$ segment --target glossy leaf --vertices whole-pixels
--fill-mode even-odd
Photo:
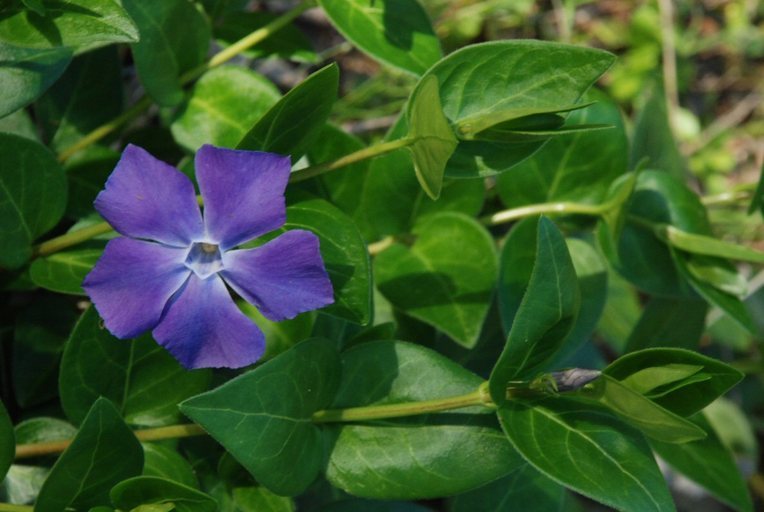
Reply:
[[[668,347],[691,349],[697,348],[704,330],[708,306],[704,301],[695,299],[670,299],[657,297],[650,300],[644,308],[637,324],[629,335],[626,345],[626,352],[661,346]]]
[[[222,66],[206,73],[194,86],[187,101],[183,104],[171,126],[171,130],[176,141],[190,151],[195,152],[205,143],[223,147],[234,147],[257,121],[279,100],[280,94],[275,85],[261,75],[243,67],[233,66]]]
[[[140,40],[131,46],[133,57],[138,75],[148,94],[161,106],[175,106],[184,99],[184,94],[180,81],[180,77],[203,63],[207,55],[211,38],[210,27],[204,15],[192,3],[185,0],[166,0],[159,2],[145,2],[141,0],[123,0],[122,4],[137,25],[140,35]]]
[[[457,127],[457,135],[477,132],[496,124],[539,113],[551,113],[568,110],[613,62],[613,55],[598,50],[541,41],[517,40],[477,44],[460,49],[440,61],[424,74],[437,76],[444,114],[451,124]],[[506,143],[474,140],[466,141],[462,140],[446,166],[446,175],[454,177],[474,177],[491,175],[506,171],[538,150],[544,142]],[[484,80],[488,71],[492,76],[490,81]],[[419,88],[426,82],[420,81]]]
[[[0,118],[20,109],[33,102],[49,88],[61,75],[70,63],[72,56],[71,49],[63,47],[34,49],[13,45],[3,41],[0,45],[0,88],[4,91],[0,98]]]
[[[15,6],[4,12],[0,25],[0,40],[16,45],[31,48],[69,47],[79,54],[103,46],[116,43],[129,43],[138,41],[138,32],[134,23],[120,4],[111,0],[66,0],[45,2],[45,14],[25,12],[22,8]]]
[[[416,0],[378,0],[373,3],[363,0],[318,0],[320,5],[333,25],[352,43],[373,58],[389,65],[419,76],[442,57],[440,44],[426,13]]]
[[[270,34],[268,38],[242,53],[251,58],[272,57],[276,56],[280,58],[302,63],[316,63],[319,59],[312,46],[312,42],[294,25],[290,24]],[[267,12],[260,11],[256,12],[234,12],[224,15],[220,21],[215,24],[214,30],[215,38],[224,45],[230,45],[258,29],[263,27],[274,20],[278,16]]]
[[[535,402],[510,401],[500,406],[498,413],[503,429],[515,447],[531,465],[550,478],[577,492],[618,510],[640,512],[649,510],[674,511],[674,505],[667,487],[650,449],[639,431],[618,420],[607,411],[592,405],[585,405],[570,398],[553,397]]]
[[[702,370],[689,376],[685,385],[668,382],[669,390],[647,387],[647,396],[663,407],[682,416],[688,416],[700,410],[727,391],[740,381],[742,374],[737,370],[719,361],[688,350],[665,348],[654,348],[631,353],[616,360],[605,369],[604,373],[627,384],[634,389],[640,390],[657,382],[646,373],[640,380],[648,379],[644,385],[636,381],[628,382],[629,377],[646,368],[659,368],[663,366],[679,364],[683,365],[702,366]],[[697,379],[702,375],[704,379]]]
[[[265,151],[291,155],[293,162],[296,162],[318,136],[327,120],[338,93],[339,73],[337,64],[331,64],[315,72],[291,90],[265,113],[237,144],[237,149]]]
[[[415,172],[420,184],[429,197],[435,200],[439,198],[441,192],[446,164],[459,143],[443,113],[438,90],[438,81],[435,76],[429,75],[422,80],[409,101],[407,112],[407,120],[409,128],[408,136],[415,141],[408,147],[412,153]]]
[[[108,492],[112,486],[123,480],[140,474],[143,464],[143,454],[140,444],[130,429],[126,426],[115,407],[106,398],[98,398],[88,413],[72,443],[58,459],[52,469],[41,490],[35,505],[35,511],[44,512],[59,512],[69,507],[86,510],[90,507],[109,503]]]
[[[32,250],[31,244],[39,236],[51,229],[59,220],[64,212],[66,197],[66,178],[54,156],[48,149],[36,142],[14,135],[0,134],[0,237],[3,241],[3,249],[0,253],[0,268],[14,269],[19,267],[31,256]]]
[[[575,111],[567,118],[566,126],[574,126],[589,123],[600,123],[612,126],[610,130],[576,133],[566,136],[555,137],[529,158],[498,177],[497,188],[503,203],[509,208],[554,201],[570,201],[587,204],[597,204],[603,201],[612,182],[627,170],[627,142],[624,124],[618,106],[603,93],[592,89],[583,97],[584,101],[597,101],[593,105]]]
[[[667,443],[684,443],[705,438],[705,432],[691,422],[659,406],[640,393],[607,375],[603,375],[576,393],[578,396],[598,402],[615,413],[630,425],[637,428],[650,438]]]
[[[214,512],[218,510],[218,504],[212,497],[200,491],[176,482],[153,476],[138,476],[123,481],[114,486],[109,493],[113,506],[123,510],[133,510],[138,507],[149,505],[157,505],[170,504],[174,506],[171,510],[179,512]]]
[[[262,315],[256,307],[242,300],[237,306],[263,331],[266,341],[266,350],[262,359],[269,359],[287,350],[298,343],[310,337],[316,315],[311,312],[298,315],[294,318],[277,322],[269,320]]]
[[[538,221],[535,262],[526,290],[511,327],[505,347],[491,374],[490,381],[490,392],[495,403],[501,404],[507,401],[506,388],[508,383],[519,378],[534,377],[557,352],[576,321],[580,305],[580,294],[575,270],[562,234],[549,219],[542,217]]]
[[[325,201],[318,199],[307,199],[287,207],[287,229],[306,229],[312,231],[319,237],[321,254],[334,289],[335,302],[321,311],[362,324],[366,324],[372,319],[372,281],[369,257],[365,244],[352,220],[338,209]]]
[[[652,86],[646,88],[637,112],[632,145],[629,160],[632,168],[645,159],[649,168],[663,170],[673,177],[680,178],[684,176],[686,167],[671,128],[668,111],[667,98],[659,80],[655,80]]]
[[[378,289],[396,308],[441,330],[461,345],[471,348],[476,342],[489,307],[498,268],[493,242],[485,229],[474,220],[458,213],[440,213],[425,218],[415,228],[416,242],[409,248],[396,243],[375,257],[375,273]]]
[[[374,499],[420,499],[454,494],[477,487],[509,473],[519,464],[520,460],[503,437],[490,410],[481,406],[435,414],[363,423],[326,424],[326,428],[335,435],[326,475],[332,484],[354,495]],[[342,380],[332,408],[342,408],[418,401],[457,396],[473,392],[483,383],[481,379],[440,354],[420,346],[404,342],[378,341],[361,344],[343,353]],[[424,464],[428,471],[421,471]],[[477,456],[481,464],[475,464]]]
[[[450,500],[450,512],[512,512],[516,510],[521,510],[531,512],[540,512],[554,510],[561,512],[572,512],[580,509],[565,488],[537,471],[532,466],[525,464],[518,468],[509,475],[485,486],[455,497]]]
[[[295,507],[292,499],[274,494],[263,487],[237,487],[233,489],[232,494],[233,501],[240,512],[295,512]]]
[[[16,444],[13,426],[4,404],[0,400],[0,481],[3,479],[14,460]]]
[[[147,335],[130,341],[116,339],[102,325],[101,320],[94,308],[89,308],[82,316],[72,332],[63,354],[59,378],[59,389],[63,408],[69,418],[76,423],[81,422],[89,409],[99,396],[108,398],[119,407],[126,421],[133,425],[152,426],[166,425],[177,421],[179,414],[176,403],[207,388],[210,378],[210,372],[206,370],[187,372],[167,353]]]
[[[211,391],[185,401],[180,406],[183,413],[200,425],[251,473],[263,485],[280,495],[294,495],[303,492],[316,477],[323,464],[324,449],[321,431],[310,420],[313,413],[330,405],[340,379],[340,359],[333,342],[323,339],[313,339],[297,345],[290,350]]]
[[[144,465],[142,475],[157,477],[167,480],[173,481],[192,488],[198,488],[199,484],[194,470],[190,463],[174,449],[158,443],[145,443],[142,445],[144,453]]]
[[[83,280],[103,253],[103,249],[94,248],[92,249],[79,249],[55,253],[47,257],[35,259],[30,268],[30,277],[36,285],[55,292],[78,295],[86,295],[81,286]]]
[[[701,415],[696,415],[691,420],[707,432],[707,438],[684,444],[670,444],[651,441],[651,446],[659,456],[673,468],[689,478],[710,492],[721,501],[741,512],[753,511],[752,500],[745,481],[738,466],[729,451],[722,443],[707,420]]]

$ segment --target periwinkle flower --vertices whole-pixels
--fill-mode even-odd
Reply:
[[[123,236],[109,241],[101,258],[82,284],[103,319],[106,328],[118,338],[132,338],[148,330],[186,368],[215,367],[237,368],[253,363],[262,355],[265,345],[263,332],[238,309],[225,284],[260,310],[267,319],[278,321],[333,303],[333,291],[319,252],[319,239],[311,232],[293,229],[256,248],[234,249],[239,245],[282,226],[287,220],[284,193],[290,173],[290,158],[268,153],[224,149],[206,145],[197,152],[195,160],[196,176],[205,207],[200,211],[192,182],[176,168],[158,160],[139,147],[129,145],[95,201],[96,210]]]

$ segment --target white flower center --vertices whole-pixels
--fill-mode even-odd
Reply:
[[[187,256],[185,262],[186,267],[193,271],[200,279],[205,279],[213,275],[223,269],[222,257],[218,245],[206,242],[196,242],[191,245]]]

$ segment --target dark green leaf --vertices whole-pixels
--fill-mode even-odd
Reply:
[[[407,120],[409,128],[408,136],[415,141],[408,147],[412,152],[414,167],[418,181],[428,196],[434,200],[438,199],[441,192],[446,164],[456,148],[458,142],[447,120],[444,115],[439,97],[438,79],[432,75],[423,78],[412,96],[407,107]]]
[[[287,207],[287,221],[285,227],[289,229],[307,229],[313,232],[319,237],[321,254],[334,289],[335,303],[321,311],[365,325],[372,320],[372,281],[369,258],[365,244],[352,220],[338,209],[325,201],[318,199],[307,199]]]
[[[292,319],[276,322],[269,320],[262,315],[255,306],[243,301],[238,304],[240,309],[252,320],[258,325],[265,335],[266,347],[263,359],[269,359],[287,350],[299,342],[310,337],[316,315],[312,312],[301,314]]]
[[[320,512],[355,512],[362,510],[365,512],[431,512],[431,509],[425,507],[411,502],[389,501],[378,501],[359,499],[345,499],[345,500],[334,502],[322,508]]]
[[[664,348],[654,348],[631,353],[616,360],[603,371],[603,372],[637,390],[649,389],[647,396],[663,407],[682,416],[688,416],[700,410],[726,392],[741,380],[742,374],[737,370],[719,361],[688,350]],[[628,381],[631,376],[642,370],[676,364],[696,366],[702,366],[702,370],[693,374],[685,385],[675,386],[669,383],[672,388],[667,392],[659,388],[645,387],[658,382],[649,374],[643,374],[638,380]],[[699,376],[706,377],[701,380],[696,378]],[[646,385],[640,382],[646,380]]]
[[[614,57],[603,51],[542,41],[517,40],[485,43],[465,47],[449,55],[430,69],[425,76],[436,75],[440,86],[440,97],[446,117],[461,135],[478,132],[495,124],[539,113],[551,113],[569,110],[600,75],[612,64]],[[506,171],[538,150],[544,142],[504,143],[462,140],[449,161],[446,170],[446,176],[471,177],[491,175]],[[490,73],[491,80],[486,80],[486,73]]]
[[[631,352],[642,349],[661,346],[691,349],[697,348],[705,327],[705,321],[708,308],[704,301],[692,299],[669,299],[657,297],[650,300],[643,310],[638,322],[627,339],[625,352]]]
[[[114,486],[109,494],[114,507],[124,510],[131,510],[143,505],[153,505],[172,504],[173,508],[168,510],[174,510],[178,512],[215,512],[219,509],[217,502],[210,496],[197,490],[179,483],[153,476],[139,476],[122,481]]]
[[[56,253],[46,257],[36,259],[30,267],[30,277],[36,285],[55,292],[78,295],[86,295],[81,286],[84,277],[90,272],[97,261],[103,253],[103,249],[94,248],[92,249],[79,249]]]
[[[355,424],[326,424],[336,435],[327,470],[327,477],[332,484],[354,495],[377,499],[416,499],[449,495],[465,491],[487,483],[512,471],[520,461],[498,429],[490,409],[474,407],[439,414]],[[483,383],[481,379],[440,354],[420,346],[404,342],[378,341],[361,344],[343,353],[342,381],[332,408],[340,408],[420,401],[456,396],[473,392]]]
[[[175,450],[163,445],[155,443],[143,443],[144,461],[143,475],[158,477],[176,482],[192,488],[198,488],[198,481],[193,468],[187,460],[185,459]]]
[[[35,505],[35,512],[60,512],[70,507],[80,510],[109,503],[108,492],[112,486],[123,480],[140,474],[143,464],[143,452],[140,444],[130,429],[126,426],[115,407],[106,398],[98,398],[83,421],[80,429],[71,444],[56,462],[42,488]]]
[[[586,405],[569,398],[553,397],[531,403],[508,401],[499,408],[498,415],[505,432],[515,447],[531,465],[550,478],[575,491],[618,510],[640,512],[651,510],[660,511],[674,511],[674,506],[670,494],[650,449],[639,431],[621,422],[605,410],[591,405]]]
[[[759,178],[756,189],[753,194],[750,205],[748,209],[748,215],[752,214],[757,209],[761,211],[764,216],[764,209],[761,208],[764,206],[764,161],[762,167],[759,174]]]
[[[0,133],[6,133],[18,135],[38,142],[40,139],[37,133],[37,128],[28,112],[24,109],[20,109],[4,117],[0,118]]]
[[[629,162],[630,167],[634,168],[640,161],[647,160],[647,165],[651,168],[664,171],[676,178],[683,178],[685,173],[685,164],[679,150],[671,128],[665,94],[659,80],[655,80],[651,87],[647,88],[642,98],[642,105],[638,107]]]
[[[190,151],[195,152],[205,143],[223,147],[234,147],[257,121],[279,100],[280,94],[276,86],[263,76],[248,69],[236,66],[223,66],[206,73],[194,86],[187,101],[183,104],[171,126],[172,133],[176,141]]]
[[[332,400],[340,380],[340,359],[333,342],[323,339],[313,339],[299,344],[273,359],[212,391],[194,397],[180,404],[182,412],[199,424],[248,470],[263,485],[282,496],[302,493],[317,476],[324,462],[324,447],[321,431],[309,420],[315,411],[327,408]]]
[[[701,415],[696,415],[691,420],[707,432],[707,437],[702,440],[684,444],[672,444],[650,441],[651,446],[659,456],[673,468],[703,487],[720,500],[741,512],[749,512],[753,510],[753,506],[750,493],[738,466],[729,451],[722,443],[707,420]]]
[[[373,58],[389,65],[419,76],[442,57],[440,44],[426,13],[416,0],[376,0],[372,4],[365,0],[319,0],[319,4],[323,9],[332,23],[348,40]]]
[[[603,201],[612,182],[627,170],[627,141],[622,117],[618,105],[598,90],[591,90],[584,97],[584,101],[593,100],[598,102],[586,108],[575,111],[568,117],[566,125],[576,125],[588,123],[603,123],[615,127],[607,132],[578,133],[550,140],[534,155],[498,177],[497,188],[504,204],[509,208],[554,201],[571,201],[587,204],[597,204]]]
[[[103,46],[116,43],[130,43],[138,40],[138,32],[134,23],[119,3],[112,0],[53,0],[45,2],[45,15],[25,11],[18,7],[6,10],[0,22],[0,40],[16,45],[31,48],[70,47],[77,54]]]
[[[511,327],[505,347],[490,376],[490,392],[495,403],[502,404],[507,400],[506,389],[509,382],[518,378],[533,377],[557,352],[576,321],[580,305],[580,294],[575,270],[562,234],[549,219],[542,217],[538,222],[535,263],[526,290]]]
[[[66,216],[73,219],[79,220],[94,213],[93,203],[97,195],[104,187],[106,181],[115,167],[120,157],[119,153],[110,149],[99,146],[93,146],[83,151],[79,152],[67,160],[65,164],[65,169],[68,182],[68,198],[66,210]]]
[[[184,96],[180,81],[182,75],[202,64],[206,57],[211,39],[210,27],[203,13],[192,3],[186,0],[164,0],[160,2],[147,2],[140,0],[122,0],[124,7],[137,24],[141,39],[131,47],[138,75],[148,94],[161,106],[175,106],[183,100]]]
[[[22,0],[22,3],[29,9],[35,13],[41,16],[45,16],[46,10],[42,0]]]
[[[396,308],[441,330],[463,346],[470,347],[476,343],[489,306],[497,274],[496,252],[492,239],[485,229],[473,219],[459,213],[439,213],[423,219],[413,230],[418,239],[411,248],[396,243],[375,258],[375,273],[378,289]]]
[[[59,78],[71,61],[72,53],[70,48],[31,49],[0,42],[0,89],[4,90],[0,98],[0,118],[28,105],[41,95]]]
[[[21,422],[15,428],[15,432],[17,444],[30,444],[69,440],[75,437],[78,429],[69,423],[59,419],[50,417],[39,416]]]
[[[207,388],[210,380],[210,372],[205,370],[187,372],[167,353],[147,335],[130,341],[116,339],[104,328],[95,309],[91,308],[84,313],[75,327],[67,343],[62,360],[59,381],[59,389],[63,408],[69,418],[77,424],[81,421],[94,401],[100,396],[108,398],[118,405],[127,422],[134,425],[151,426],[167,425],[176,421],[179,416],[176,403]]]
[[[263,487],[238,487],[233,489],[232,494],[233,503],[235,503],[237,512],[295,512],[295,507],[291,498],[276,495],[269,491]]]
[[[280,58],[303,63],[317,63],[319,59],[312,46],[312,42],[294,25],[290,24],[270,34],[268,38],[243,52],[247,57],[254,58],[276,56]],[[278,17],[272,13],[262,12],[232,12],[227,14],[215,25],[214,34],[217,40],[224,45],[229,45],[239,40],[276,19]]]
[[[117,117],[122,112],[123,95],[122,74],[119,57],[115,46],[87,53],[74,59],[64,74],[36,104],[36,112],[53,149],[61,150],[74,144],[89,132]]]
[[[554,510],[560,512],[571,512],[580,510],[580,508],[565,488],[537,471],[531,466],[526,464],[519,467],[508,476],[491,483],[483,487],[455,497],[450,500],[450,512],[512,512],[520,510],[527,512],[545,512]]]
[[[266,151],[291,155],[293,163],[297,161],[317,138],[326,122],[333,105],[337,98],[339,79],[339,72],[336,64],[331,64],[317,71],[291,90],[263,115],[238,143],[237,149]]]
[[[4,404],[0,400],[0,482],[4,478],[14,460],[16,443],[13,426]]]
[[[0,237],[3,241],[3,249],[0,253],[0,268],[18,269],[32,254],[31,244],[39,236],[55,226],[63,214],[66,200],[66,180],[64,174],[52,153],[39,143],[14,135],[0,134]]]

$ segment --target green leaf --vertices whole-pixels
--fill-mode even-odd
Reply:
[[[709,236],[690,233],[669,225],[663,225],[656,227],[658,234],[674,247],[681,250],[694,254],[711,256],[755,263],[764,263],[764,252],[755,250],[751,248],[732,243]]]
[[[0,481],[0,497],[4,502],[16,504],[31,503],[35,500],[49,472],[49,468],[36,466],[12,465],[6,475],[4,480]]]
[[[439,97],[438,80],[435,76],[429,75],[421,80],[421,84],[416,89],[409,102],[407,110],[407,120],[409,128],[408,137],[414,141],[409,147],[413,157],[414,167],[418,181],[428,196],[434,200],[438,199],[441,192],[446,164],[456,148],[458,141],[443,113]]]
[[[294,318],[277,322],[269,320],[262,315],[256,307],[243,301],[238,303],[239,308],[252,320],[253,320],[264,333],[266,342],[266,349],[262,359],[269,359],[287,350],[299,342],[310,337],[313,327],[316,314],[311,312],[298,315]]]
[[[116,47],[110,47],[87,53],[74,59],[66,71],[37,103],[35,111],[53,149],[61,150],[76,143],[88,133],[115,118],[122,112],[123,96],[122,71]]]
[[[306,229],[312,231],[319,237],[321,254],[334,289],[335,302],[321,311],[365,325],[372,320],[372,281],[369,257],[365,244],[352,220],[334,206],[320,199],[307,199],[291,205],[287,209],[287,221],[284,228],[291,229]]]
[[[117,405],[128,423],[143,426],[157,426],[176,422],[179,416],[176,403],[207,388],[211,374],[207,370],[186,371],[167,353],[147,335],[130,341],[120,340],[112,336],[103,326],[95,308],[89,308],[82,316],[72,332],[64,350],[59,377],[59,389],[63,408],[69,418],[76,423],[81,422],[93,402],[100,396],[108,398]]]
[[[18,6],[4,11],[0,24],[0,40],[19,46],[40,49],[55,47],[68,47],[78,54],[103,46],[116,43],[130,43],[138,40],[138,32],[134,23],[119,3],[112,0],[45,0],[45,15],[25,11]]]
[[[123,481],[114,486],[109,494],[114,507],[124,510],[130,510],[143,505],[152,505],[173,504],[172,510],[179,512],[217,512],[218,504],[211,496],[177,482],[153,476],[138,476]]]
[[[511,327],[505,347],[491,374],[490,381],[490,394],[497,405],[507,401],[506,389],[509,382],[518,378],[533,377],[557,352],[576,321],[580,305],[580,295],[576,273],[563,236],[551,221],[543,217],[538,220],[535,262],[526,290]]]
[[[108,492],[112,486],[123,480],[140,474],[143,464],[143,454],[140,444],[130,429],[126,426],[115,407],[106,398],[99,398],[92,406],[71,444],[56,462],[42,488],[35,505],[35,512],[60,512],[70,507],[79,510],[108,503]]]
[[[171,126],[172,135],[178,143],[190,151],[195,152],[204,144],[211,144],[222,147],[234,147],[257,121],[279,100],[280,94],[276,86],[263,76],[246,68],[235,66],[222,66],[207,72],[194,86],[188,99],[179,110]]]
[[[509,208],[554,201],[569,201],[586,204],[599,204],[604,200],[612,181],[627,171],[627,139],[619,106],[603,93],[596,90],[590,90],[584,97],[584,101],[598,101],[587,108],[575,111],[567,119],[566,126],[574,126],[589,123],[602,123],[615,127],[607,132],[585,132],[556,137],[548,142],[532,156],[498,177],[497,188],[503,203]]]
[[[153,443],[145,443],[142,445],[144,453],[144,460],[143,475],[157,477],[176,482],[191,488],[198,488],[199,484],[194,469],[188,461],[179,454],[176,450],[161,444]]]
[[[705,438],[705,432],[691,422],[659,406],[640,393],[607,375],[602,376],[575,393],[579,396],[597,402],[614,412],[630,425],[637,428],[650,438],[667,443],[684,443]]]
[[[17,444],[30,444],[69,440],[76,436],[77,432],[77,428],[65,421],[50,417],[38,416],[21,422],[15,427],[15,431]]]
[[[651,510],[662,511],[674,511],[674,506],[668,488],[648,446],[639,431],[621,422],[605,410],[592,405],[586,405],[569,398],[551,397],[537,402],[509,401],[499,407],[498,414],[504,431],[515,447],[531,465],[548,477],[577,492],[618,510],[640,512]]]
[[[451,498],[449,511],[454,512],[512,512],[518,510],[530,512],[541,512],[554,510],[560,512],[572,512],[580,509],[565,488],[537,471],[531,466],[526,464],[519,467],[508,476],[477,489]]]
[[[355,512],[362,510],[365,512],[432,512],[432,509],[411,502],[389,501],[377,501],[351,498],[333,502],[321,508],[321,512]]]
[[[645,89],[640,105],[638,106],[631,150],[629,157],[629,164],[632,168],[645,159],[649,168],[663,170],[675,178],[684,179],[686,165],[679,150],[670,125],[666,96],[659,80],[654,80],[652,86]]]
[[[50,256],[36,259],[30,267],[30,277],[36,285],[55,292],[78,295],[86,295],[81,286],[83,280],[103,253],[103,248],[93,248],[54,253]]]
[[[434,65],[424,76],[437,76],[440,87],[440,98],[446,118],[462,134],[480,131],[495,124],[539,113],[551,113],[569,110],[602,73],[612,64],[614,58],[611,54],[598,50],[555,43],[525,40],[484,43],[465,47],[451,54]],[[488,141],[462,140],[446,166],[446,176],[459,177],[474,177],[492,175],[506,171],[538,150],[545,142],[501,143]],[[491,80],[486,80],[486,72],[490,72]],[[416,89],[427,83],[423,79]],[[415,88],[412,98],[419,93]]]
[[[235,487],[232,492],[232,499],[236,506],[237,512],[295,512],[295,507],[292,499],[276,495],[269,491],[263,487]]]
[[[35,13],[41,16],[45,16],[46,10],[42,0],[22,0],[22,3],[29,9]]]
[[[12,113],[0,118],[0,133],[6,133],[15,134],[38,142],[40,139],[37,133],[37,128],[28,112],[24,109],[19,109]]]
[[[764,161],[762,167],[759,174],[759,178],[756,189],[753,194],[748,210],[749,215],[758,209],[764,216]]]
[[[184,94],[180,81],[180,76],[202,64],[206,58],[210,43],[211,35],[209,24],[203,13],[187,0],[164,0],[160,2],[147,2],[140,0],[122,0],[122,4],[135,22],[140,33],[140,40],[131,46],[133,57],[138,75],[147,93],[161,106],[175,106],[184,99]]]
[[[297,161],[317,138],[326,122],[333,105],[337,99],[339,76],[338,65],[330,64],[315,72],[291,90],[265,113],[237,144],[237,149],[268,151],[291,156],[293,163]]]
[[[0,89],[4,90],[0,98],[0,118],[20,109],[33,102],[41,95],[60,77],[71,61],[72,55],[71,49],[67,48],[34,49],[17,46],[0,41]]]
[[[319,58],[313,48],[312,43],[294,24],[290,24],[270,34],[267,39],[263,40],[253,47],[246,50],[242,53],[250,58],[275,57],[296,62],[313,64],[318,62]],[[239,12],[226,13],[220,21],[215,24],[214,31],[215,38],[224,46],[232,44],[276,19],[277,15],[266,12]]]
[[[93,216],[94,209],[93,204],[97,195],[104,187],[106,181],[116,166],[121,156],[119,152],[100,146],[93,146],[77,153],[67,160],[64,165],[68,182],[68,197],[66,209],[66,217],[76,220],[89,216]]]
[[[15,458],[15,450],[16,444],[13,426],[10,418],[2,401],[0,401],[0,482],[4,478]]]
[[[631,353],[620,358],[609,365],[603,372],[637,390],[649,389],[647,396],[663,407],[682,416],[689,416],[700,410],[727,391],[740,381],[743,375],[737,370],[719,361],[688,350],[668,348],[653,348]],[[660,387],[654,388],[650,386],[658,383],[651,374],[642,374],[639,380],[626,380],[631,376],[647,368],[657,368],[675,364],[697,366],[702,366],[702,370],[693,374],[687,378],[686,385],[666,384],[671,387],[668,391]]]
[[[702,440],[684,444],[672,444],[650,441],[651,446],[658,455],[673,468],[704,488],[721,501],[739,511],[747,512],[753,510],[753,502],[745,480],[731,453],[722,443],[707,420],[701,415],[696,415],[691,420],[707,432],[707,437]]]
[[[261,484],[280,495],[293,495],[302,493],[317,476],[324,462],[324,448],[321,430],[309,421],[315,411],[327,408],[332,400],[340,380],[340,358],[333,343],[324,339],[312,339],[299,344],[281,355],[211,391],[187,400],[180,405],[181,411],[195,422],[199,424],[248,470]]]
[[[631,352],[642,349],[661,346],[690,349],[697,348],[705,327],[705,321],[708,307],[705,301],[694,299],[674,299],[657,297],[651,299],[644,308],[638,322],[627,339],[625,352]]]
[[[439,60],[442,55],[439,42],[425,11],[416,0],[376,0],[371,3],[367,0],[319,0],[319,4],[331,22],[341,34],[361,50],[373,58],[386,64],[419,76]]]
[[[0,237],[3,241],[3,249],[0,253],[0,268],[15,269],[23,265],[32,253],[32,242],[53,227],[63,215],[66,198],[66,178],[55,157],[47,148],[36,142],[14,135],[0,133],[0,207]]]
[[[487,231],[473,219],[459,213],[440,213],[424,218],[415,228],[416,242],[409,248],[397,243],[378,255],[374,263],[378,289],[396,308],[441,330],[461,345],[471,348],[476,343],[485,317],[488,311],[498,270],[494,243]]]
[[[57,378],[61,355],[66,340],[79,315],[76,307],[68,298],[50,295],[37,297],[30,305],[17,315],[14,333],[12,363],[12,378],[14,394],[19,405],[25,408],[43,403],[57,397],[58,393]]]
[[[683,258],[686,263],[686,269],[695,279],[709,284],[723,292],[733,295],[741,299],[745,299],[748,291],[748,284],[744,276],[741,275],[737,268],[728,261],[716,257],[712,257],[695,254],[692,254],[687,257]]]
[[[416,499],[440,497],[466,491],[505,475],[517,467],[520,460],[502,435],[489,409],[480,406],[443,413],[365,423],[327,424],[327,429],[336,434],[327,469],[327,477],[332,484],[354,495],[374,499]],[[332,408],[343,408],[429,400],[472,393],[481,385],[482,379],[443,356],[426,348],[405,342],[377,341],[360,344],[343,353],[342,381]],[[475,464],[477,453],[481,461]]]

